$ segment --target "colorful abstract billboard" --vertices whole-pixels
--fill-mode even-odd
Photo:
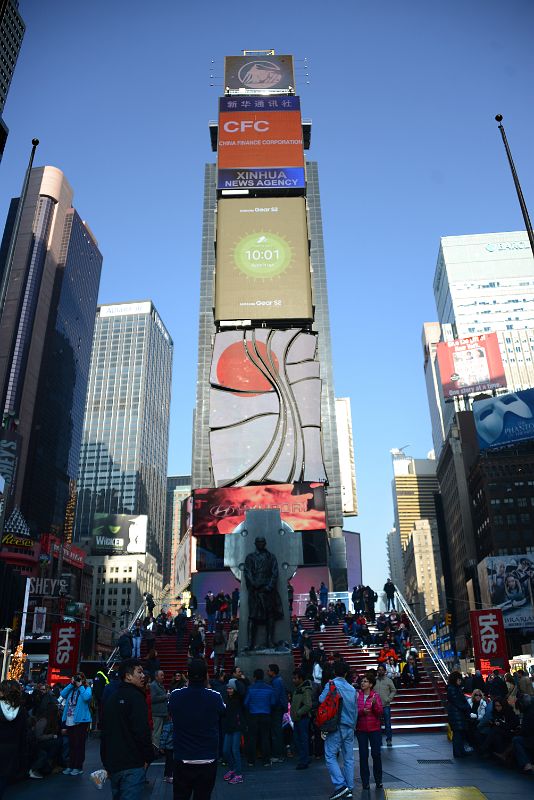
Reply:
[[[470,621],[475,661],[475,667],[481,671],[485,678],[494,670],[499,669],[506,673],[509,667],[509,663],[503,618],[503,614],[500,608],[490,608],[486,609],[470,611]]]
[[[472,408],[480,450],[496,447],[499,447],[533,439],[534,435],[534,389],[526,390],[475,401]]]
[[[243,198],[223,199],[218,202],[215,292],[215,321],[247,320],[258,321],[272,320],[311,321],[313,317],[306,209],[304,198],[278,198],[267,200]]]
[[[147,529],[148,516],[144,515],[110,514],[99,513],[94,515],[92,536],[93,534],[92,549],[93,554],[129,554],[146,552]]]
[[[263,94],[273,94],[294,91],[295,86],[293,60],[292,55],[270,55],[261,57],[243,55],[245,56],[225,56],[224,75],[224,85],[226,93]]]
[[[215,486],[246,485],[253,483],[293,483],[301,481],[326,482],[326,472],[322,456],[321,437],[321,388],[320,367],[317,355],[317,334],[292,328],[285,330],[263,328],[244,331],[226,331],[215,335],[210,378],[210,453]],[[236,437],[247,446],[235,447]]]
[[[257,188],[271,190],[275,188],[305,188],[304,153],[300,101],[298,97],[290,97],[269,99],[224,97],[219,100],[218,153],[218,189],[247,188]]]
[[[244,521],[246,511],[250,509],[279,509],[283,521],[296,531],[321,530],[326,528],[325,500],[324,485],[320,483],[303,482],[294,484],[267,485],[211,489],[195,489],[193,495],[193,533],[197,536],[232,533],[238,525]]]
[[[469,338],[437,343],[436,350],[444,398],[447,399],[462,395],[485,392],[500,388],[505,388],[507,384],[499,346],[498,338],[496,333],[491,333]]]
[[[534,629],[534,556],[527,554],[525,555],[489,557],[478,564],[478,575],[482,601],[484,605],[501,609],[503,616],[505,629],[519,628],[526,629]]]

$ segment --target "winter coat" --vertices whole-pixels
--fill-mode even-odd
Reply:
[[[60,696],[66,700],[64,707],[63,706],[62,722],[66,722],[70,696],[73,692],[77,692],[76,699],[76,704],[74,712],[74,724],[85,723],[91,722],[90,702],[92,695],[92,689],[87,686],[74,687],[73,684],[70,684],[60,692]]]
[[[213,650],[216,655],[222,655],[226,652],[227,638],[225,631],[217,631],[214,635],[213,644]]]
[[[483,719],[485,715],[486,711],[487,705],[486,701],[482,698],[475,712],[473,709],[473,702],[472,698],[468,698],[468,702],[471,709],[471,713],[477,713],[477,723]]]
[[[18,774],[25,766],[27,743],[27,717],[26,710],[21,706],[16,709],[3,700],[0,703],[0,777],[11,777]]]
[[[452,685],[447,686],[447,698],[448,718],[449,724],[452,730],[462,731],[466,730],[471,708],[465,696],[461,687]]]
[[[237,640],[238,638],[239,632],[236,628],[236,630],[231,630],[228,635],[228,639],[226,647],[226,650],[231,652],[235,650]]]
[[[133,647],[132,638],[129,633],[124,633],[119,637],[118,642],[119,655],[122,659],[132,658]]]
[[[168,695],[166,689],[155,680],[150,683],[150,689],[152,704],[152,717],[162,717],[166,718],[168,715]]]
[[[227,696],[226,699],[226,711],[222,721],[222,725],[223,733],[228,734],[238,732],[244,730],[243,703],[239,694],[236,691],[231,698]]]
[[[111,774],[125,770],[142,768],[145,763],[150,763],[154,757],[145,692],[129,683],[121,682],[119,688],[104,704],[101,737],[101,759],[106,770]]]
[[[366,698],[363,691],[358,691],[357,702],[357,707],[358,713],[356,730],[362,732],[373,732],[380,731],[381,727],[381,717],[383,713],[383,708],[381,699],[379,694],[372,689]],[[367,711],[371,713],[364,713]]]
[[[378,693],[384,707],[389,706],[396,694],[397,690],[392,680],[389,677],[385,676],[382,678],[377,677],[375,688],[376,693]]]
[[[293,690],[290,713],[293,722],[300,720],[309,716],[312,709],[312,685],[309,680],[305,680],[299,687]]]
[[[357,707],[357,693],[355,688],[342,677],[338,677],[333,678],[332,682],[335,686],[342,699],[342,704],[340,720],[340,725],[345,725],[354,729],[356,726],[358,714]],[[330,680],[325,686],[319,697],[319,702],[322,703],[326,698],[330,690]]]

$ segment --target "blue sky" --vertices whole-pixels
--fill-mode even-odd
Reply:
[[[32,137],[42,140],[35,163],[61,167],[75,190],[74,204],[94,232],[104,256],[100,302],[152,298],[175,341],[169,473],[190,472],[192,411],[194,404],[204,161],[212,161],[207,122],[215,118],[224,54],[238,54],[244,48],[272,48],[297,58],[297,84],[305,117],[313,119],[311,158],[319,161],[325,234],[336,395],[351,397],[361,516],[346,527],[362,531],[364,579],[379,587],[386,577],[384,540],[393,520],[390,448],[410,444],[407,453],[423,458],[431,447],[430,423],[422,370],[421,323],[435,318],[432,283],[440,236],[524,228],[494,116],[502,112],[527,202],[534,206],[533,132],[534,6],[530,0],[382,0],[338,0],[334,2],[273,0],[265,5],[209,0],[93,0],[89,4],[67,0],[20,0],[27,31],[4,115],[11,132],[0,171],[0,222],[4,221],[10,196],[18,195]],[[309,62],[310,85],[304,82],[304,57]],[[212,59],[218,86],[210,87]]]

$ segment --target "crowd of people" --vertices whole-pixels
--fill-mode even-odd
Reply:
[[[447,696],[449,726],[454,758],[462,758],[477,754],[483,758],[517,768],[523,772],[534,775],[534,686],[532,678],[522,668],[511,674],[501,675],[499,670],[494,670],[485,680],[479,670],[472,676],[465,677],[458,671],[451,672],[448,679]]]

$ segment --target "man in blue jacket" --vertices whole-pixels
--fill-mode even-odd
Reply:
[[[325,760],[335,789],[329,800],[335,800],[339,798],[352,797],[354,781],[354,733],[356,726],[358,712],[356,689],[346,680],[348,665],[342,661],[335,661],[334,666],[335,676],[333,682],[342,699],[342,707],[339,728],[335,731],[327,734],[325,742]],[[325,685],[319,699],[320,703],[325,700],[330,688],[330,682]],[[337,759],[339,752],[343,763],[341,769]]]
[[[282,722],[283,716],[288,710],[288,695],[282,680],[279,674],[279,666],[274,663],[269,665],[268,670],[268,675],[270,679],[270,684],[274,692],[275,702],[271,714],[271,734],[273,762],[280,762],[284,760],[284,748]]]
[[[256,755],[256,747],[258,735],[260,736],[263,765],[267,767],[271,766],[271,748],[270,744],[271,714],[276,702],[273,687],[264,681],[264,670],[256,669],[253,674],[254,682],[250,687],[245,698],[245,706],[248,712],[248,762],[250,766],[254,766]]]
[[[192,659],[188,672],[189,685],[181,689],[176,689],[171,693],[169,701],[169,711],[172,717],[174,733],[174,775],[173,786],[174,800],[190,800],[192,793],[196,799],[209,800],[215,784],[219,743],[220,720],[225,711],[225,705],[219,693],[207,687],[207,665],[203,659]]]

